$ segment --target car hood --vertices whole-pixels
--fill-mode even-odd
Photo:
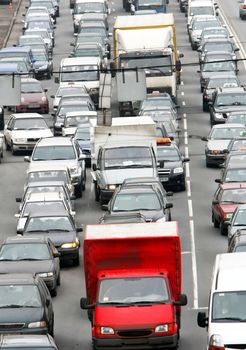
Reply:
[[[3,323],[27,323],[31,322],[40,321],[43,317],[43,309],[42,307],[38,307],[36,308],[6,308],[0,309],[0,324]]]
[[[246,323],[244,322],[212,322],[214,323],[210,323],[209,330],[209,337],[213,334],[219,334],[223,340],[224,345],[241,344],[245,344],[246,342]]]
[[[207,144],[207,148],[210,150],[222,150],[227,149],[228,145],[230,141],[230,139],[226,140],[209,140]]]
[[[13,138],[31,138],[38,139],[42,137],[51,137],[53,136],[52,132],[48,127],[47,129],[43,129],[27,130],[13,130],[12,135]]]
[[[38,68],[44,66],[48,66],[48,62],[44,60],[45,61],[35,61],[33,64],[34,68]]]
[[[57,160],[39,161],[32,161],[30,164],[29,170],[30,169],[35,169],[37,166],[39,169],[40,165],[44,165],[48,164],[46,165],[52,164],[59,165],[70,168],[73,167],[77,167],[77,160],[71,159],[73,160]]]
[[[159,168],[172,169],[176,168],[177,167],[183,167],[183,165],[181,161],[176,161],[172,162],[168,161],[164,161],[160,159],[158,159],[159,164],[160,164]]]
[[[69,243],[75,241],[76,237],[76,232],[74,231],[67,231],[69,232],[63,231],[51,231],[48,233],[46,233],[41,231],[38,233],[39,232],[35,232],[35,235],[40,233],[43,236],[51,239],[51,240],[57,248],[58,247],[62,244],[65,243]],[[33,233],[28,233],[24,232],[24,235],[30,235]]]
[[[221,210],[225,213],[233,213],[238,206],[239,205],[241,204],[233,204],[235,203],[231,204],[233,203],[229,204],[231,203],[224,204],[226,203],[222,203],[221,205],[220,203]]]
[[[134,329],[139,328],[143,329],[150,328],[154,328],[158,325],[163,324],[164,319],[166,323],[173,323],[173,306],[169,304],[163,305],[161,304],[145,306],[144,305],[138,306],[102,306],[104,307],[97,306],[95,310],[95,324],[104,325],[110,326],[118,330],[121,329]]]
[[[53,262],[50,260],[43,260],[41,261],[0,261],[0,274],[7,273],[37,273],[48,272],[53,271]]]
[[[156,176],[156,172],[155,168],[146,168],[142,167],[144,168],[137,168],[131,169],[127,168],[121,169],[116,169],[104,170],[103,172],[103,176],[106,184],[113,184],[118,185],[123,183],[123,182],[126,178],[145,177],[149,177]]]

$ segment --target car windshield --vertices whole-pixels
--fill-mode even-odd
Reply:
[[[221,202],[224,203],[228,202],[233,203],[238,203],[242,204],[246,203],[246,189],[240,188],[238,189],[228,189],[223,191],[221,198]]]
[[[50,216],[46,217],[31,217],[28,221],[25,230],[25,232],[29,232],[56,231],[73,231],[74,229],[68,217],[66,216],[57,216],[51,217],[53,216]]]
[[[41,93],[43,92],[42,85],[41,87],[40,83],[30,83],[32,82],[24,83],[22,81],[21,86],[21,93]]]
[[[246,129],[243,127],[231,127],[227,126],[229,127],[217,128],[213,128],[211,133],[210,136],[211,140],[220,139],[232,139],[236,137],[241,136],[246,132]]]
[[[50,260],[51,256],[48,248],[46,244],[40,243],[20,243],[16,244],[5,244],[1,247],[0,254],[0,261],[7,260],[11,260],[15,261],[20,260]]]
[[[28,118],[24,119],[16,119],[13,128],[13,130],[23,130],[44,129],[48,129],[48,127],[44,119],[40,118]]]
[[[96,48],[79,48],[75,50],[74,55],[76,57],[100,57],[100,51]]]
[[[136,277],[132,278],[128,277],[129,278],[121,278],[103,279],[100,284],[99,288],[98,299],[99,304],[108,304],[112,303],[127,304],[141,303],[142,302],[151,303],[155,302],[164,303],[169,301],[169,294],[165,279],[161,277]]]
[[[74,81],[94,81],[99,80],[99,74],[98,67],[95,65],[76,65],[72,66],[66,66],[62,67],[61,77],[61,81],[63,82]]]
[[[157,159],[161,161],[161,160],[174,161],[180,161],[180,156],[176,148],[168,147],[157,147]]]
[[[51,27],[50,22],[48,21],[43,21],[39,20],[41,21],[29,21],[28,24],[28,28],[33,29],[40,28],[49,29],[50,31]]]
[[[236,245],[234,252],[238,252],[236,253],[241,252],[246,252],[246,245],[238,245],[237,247]]]
[[[138,168],[153,167],[151,153],[149,147],[122,147],[119,148],[106,149],[104,153],[104,169],[123,168]]]
[[[41,210],[46,210],[47,212],[50,210],[58,211],[61,210],[65,210],[67,209],[65,206],[63,201],[62,200],[60,201],[46,201],[32,202],[28,202],[24,207],[22,211],[22,215],[24,216],[31,213],[38,212]]]
[[[227,71],[234,71],[236,68],[234,62],[230,61],[211,61],[213,62],[208,62],[204,63],[203,68],[202,66],[202,71],[206,72],[210,72]]]
[[[62,106],[58,109],[57,114],[60,117],[67,115],[65,114],[71,112],[89,111],[87,103],[80,103],[76,105],[74,104],[70,105],[66,105]]]
[[[75,95],[79,94],[84,93],[83,89],[75,87],[62,87],[57,90],[56,97],[60,97],[68,95]]]
[[[67,127],[76,127],[81,124],[88,123],[88,117],[84,116],[75,116],[71,117],[66,117],[64,121],[64,126]]]
[[[90,140],[90,128],[88,127],[85,128],[77,129],[77,131],[75,135],[75,139],[80,140]]]
[[[246,180],[246,168],[241,168],[243,169],[228,169],[225,174],[225,181],[228,182],[245,182]]]
[[[35,308],[40,307],[42,306],[41,301],[41,300],[38,288],[36,285],[30,285],[26,284],[22,285],[8,284],[10,285],[0,285],[0,309],[3,308],[15,308],[20,307],[29,308],[27,307]]]
[[[161,204],[159,199],[156,193],[154,192],[145,192],[147,193],[141,192],[136,192],[132,193],[120,193],[116,195],[113,205],[113,209],[112,207],[113,212],[127,211],[146,210],[160,210],[161,208]]]
[[[246,149],[246,140],[236,140],[233,142],[232,151],[245,151]]]
[[[35,1],[33,4],[38,7],[38,6],[45,7],[48,9],[54,8],[54,7],[52,3],[53,2],[44,1],[46,2],[42,1]]]
[[[139,6],[145,5],[148,6],[162,6],[164,2],[162,1],[164,0],[139,0],[138,3]]]
[[[74,10],[74,14],[80,14],[93,12],[97,12],[102,13],[106,12],[106,9],[104,3],[97,2],[93,2],[89,1],[91,2],[78,3],[77,5],[75,2]]]
[[[214,15],[214,10],[213,6],[198,6],[200,7],[191,6],[190,9],[190,16],[205,15]]]
[[[52,186],[48,185],[50,186],[30,186],[26,189],[25,193],[24,198],[28,198],[28,196],[32,193],[40,193],[40,192],[44,193],[55,192],[59,192],[65,197],[69,200],[68,195],[66,191],[63,186]]]
[[[205,20],[207,21],[195,21],[193,26],[192,27],[193,30],[202,30],[202,29],[215,26],[218,22],[216,21],[211,21]]]
[[[160,108],[164,106],[165,108],[166,106],[172,108],[172,103],[169,99],[165,98],[151,98],[143,101],[141,108],[142,109],[148,108],[148,109],[160,107]]]
[[[221,93],[223,94],[218,94],[215,103],[216,106],[222,106],[239,105],[246,105],[246,93],[229,94],[225,94]]]
[[[76,159],[75,151],[72,145],[70,146],[40,146],[35,148],[32,159],[35,161],[44,160],[67,160]]]
[[[33,30],[35,31],[30,30],[26,30],[25,33],[26,35],[30,34],[39,35],[43,38],[46,39],[50,39],[49,33],[45,30],[37,31],[39,30]]]
[[[38,53],[34,51],[33,54],[33,56],[35,60],[35,62],[38,61],[48,61],[48,57],[46,56],[45,52],[38,52]]]
[[[245,225],[246,227],[246,210],[240,209],[239,209],[233,219],[232,225],[235,226],[241,226]]]
[[[62,181],[67,182],[67,172],[64,170],[54,170],[52,171],[37,171],[29,172],[27,176],[27,182],[29,183],[44,181]]]
[[[226,37],[227,35],[228,37],[228,32],[225,28],[221,27],[213,28],[208,28],[208,29],[205,27],[202,32],[201,36],[204,37],[209,37],[211,35],[217,35],[221,36],[222,35]],[[215,23],[214,21],[213,24]]]
[[[233,86],[238,86],[238,80],[235,78],[231,78],[227,77],[225,78],[211,78],[208,83],[207,87],[210,89],[215,89],[215,88],[228,85]]]
[[[41,43],[43,43],[43,41],[41,37],[39,38],[35,36],[35,37],[22,36],[19,40],[19,44],[25,46],[27,44],[33,43],[36,44],[40,42]]]
[[[209,42],[205,44],[204,43],[203,51],[208,52],[216,51],[231,52],[231,53],[234,52],[232,43],[228,42],[229,43],[219,42]]]
[[[102,45],[103,47],[105,44],[104,40],[101,36],[95,35],[96,36],[92,35],[94,36],[91,35],[85,36],[84,33],[78,35],[76,40],[76,44],[89,43],[97,43]]]
[[[105,27],[81,27],[80,29],[80,33],[85,34],[83,35],[90,33],[94,33],[101,36],[105,36],[105,37],[107,36],[106,32]]]
[[[212,322],[242,322],[240,321],[246,322],[246,291],[230,291],[228,292],[218,292],[214,293],[213,297],[212,308]]]
[[[226,122],[227,123],[237,123],[246,125],[246,113],[242,113],[238,114],[230,114],[227,119]]]
[[[165,129],[166,130],[168,134],[174,133],[175,132],[175,128],[171,121],[167,120],[168,121],[163,121],[162,124],[164,125]]]

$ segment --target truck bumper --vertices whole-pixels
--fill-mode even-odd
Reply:
[[[130,350],[139,349],[143,349],[162,348],[168,348],[175,347],[178,342],[178,338],[177,334],[169,336],[146,337],[131,339],[120,338],[114,339],[105,339],[93,338],[93,344],[96,349],[107,349],[107,348],[112,350],[121,348],[122,349],[132,349]]]

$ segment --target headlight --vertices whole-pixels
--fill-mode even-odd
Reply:
[[[161,223],[166,222],[166,219],[167,218],[163,217],[159,219],[155,222],[163,222]]]
[[[168,332],[168,324],[164,324],[162,325],[158,325],[155,329],[155,333]]]
[[[24,103],[25,102],[25,98],[23,97],[21,97],[21,102]]]
[[[110,327],[102,327],[104,326],[100,327],[100,333],[103,334],[114,334],[114,329]]]
[[[37,328],[46,327],[46,321],[39,321],[37,322],[32,322],[28,324],[28,328]]]
[[[39,276],[43,278],[47,277],[51,277],[55,274],[52,272],[49,272],[45,273],[38,273]]]
[[[74,167],[70,167],[69,169],[72,175],[73,174],[77,173],[77,168],[75,165]]]
[[[61,247],[63,249],[73,248],[77,248],[78,246],[78,242],[76,241],[77,242],[66,243],[62,244]]]
[[[216,113],[214,114],[216,118],[222,119],[223,118],[223,114],[221,113]]]
[[[209,350],[224,349],[224,344],[223,344],[221,336],[218,334],[214,334],[210,337],[209,346]]]
[[[99,89],[93,88],[88,91],[92,94],[94,94],[99,93]]]
[[[47,99],[44,95],[42,98],[42,102],[46,102],[47,100]]]
[[[106,188],[108,190],[115,190],[116,189],[116,185],[110,184],[111,185],[107,185]]]
[[[182,167],[178,167],[174,169],[173,172],[174,174],[178,174],[183,173],[183,168]]]
[[[74,25],[78,25],[77,26],[79,25],[79,19],[78,18],[74,18]]]
[[[232,213],[225,213],[224,215],[224,219],[230,219],[232,217]]]
[[[27,139],[23,138],[17,138],[12,140],[14,141],[12,142],[17,143],[23,143],[27,142]]]

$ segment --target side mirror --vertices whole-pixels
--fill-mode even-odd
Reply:
[[[94,309],[95,307],[95,305],[93,304],[90,305],[89,303],[88,305],[87,298],[83,298],[83,296],[80,300],[80,308],[83,309],[88,309],[86,310],[90,309]]]
[[[58,252],[54,252],[56,253],[53,253],[53,257],[56,258],[61,256],[62,255]]]
[[[166,191],[166,195],[169,196],[173,196],[173,192],[172,191],[168,191],[167,193]]]
[[[50,98],[54,99],[55,97],[55,95],[50,95]]]
[[[189,162],[190,160],[190,158],[189,157],[185,157],[183,160],[183,162]]]
[[[80,154],[80,155],[78,159],[80,161],[85,160],[86,159],[86,155],[84,154]]]
[[[93,171],[96,171],[97,169],[97,167],[95,163],[93,163],[92,167]]]
[[[197,322],[198,326],[204,328],[208,326],[208,319],[205,312],[198,312],[197,318]]]
[[[201,137],[201,140],[204,141],[208,141],[208,138],[206,137]]]
[[[69,45],[74,47],[76,45],[73,43],[69,43],[71,44]]]
[[[236,52],[240,51],[240,50],[237,46],[234,50],[234,52]]]
[[[227,220],[223,222],[223,225],[228,228],[231,224],[231,221],[229,220]]]
[[[24,161],[26,162],[30,162],[30,156],[24,156]]]
[[[179,53],[179,58],[183,58],[184,56],[184,54],[183,53]]]
[[[187,305],[187,301],[188,302],[186,294],[180,294],[179,299],[173,303],[175,304],[173,305],[179,306],[183,306]]]
[[[229,150],[227,149],[225,149],[224,148],[223,153],[228,154],[229,154]]]
[[[108,211],[108,204],[104,204],[100,207],[102,207],[102,209],[106,211],[107,209]]]
[[[218,179],[218,178],[214,180],[215,182],[216,183],[222,184],[220,183],[222,183],[221,179]]]
[[[44,92],[48,92],[48,89],[46,88],[45,87]]]
[[[16,217],[14,218],[20,218],[20,213],[16,213],[14,216]]]
[[[83,228],[81,227],[76,227],[76,232],[78,233],[79,232],[83,232]]]
[[[22,199],[22,197],[16,197],[16,201],[17,203],[21,203]]]
[[[217,200],[213,200],[212,203],[214,205],[219,204],[219,201]]]
[[[197,73],[201,73],[201,71],[199,70],[197,70]]]
[[[168,209],[173,208],[173,204],[171,203],[166,203],[165,209]]]

